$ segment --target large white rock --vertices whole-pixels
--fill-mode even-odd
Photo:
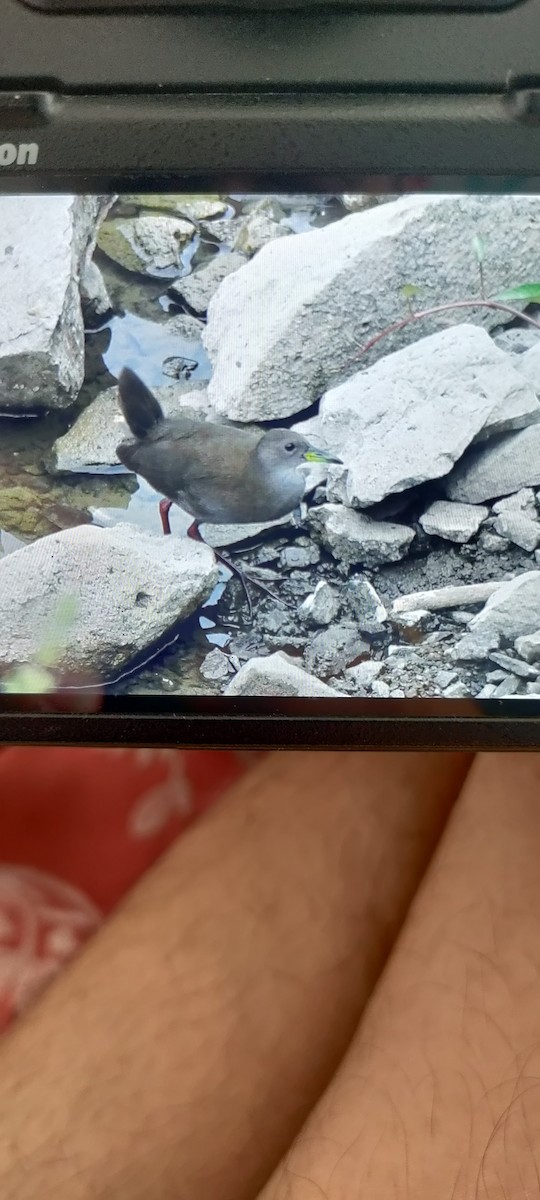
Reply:
[[[345,695],[329,686],[301,668],[291,663],[288,657],[277,652],[267,657],[254,658],[245,663],[226,689],[225,694],[234,696],[303,697],[339,697]]]
[[[509,357],[497,348],[485,330],[478,326],[462,324],[429,336],[387,356],[324,395],[317,416],[294,426],[303,435],[340,456],[347,468],[329,468],[329,495],[355,507],[366,507],[392,494],[447,474],[475,438],[484,437],[511,427],[513,423],[526,424],[540,414],[537,397],[531,385],[515,370]],[[337,490],[332,491],[332,480],[337,479]]]
[[[98,197],[42,194],[36,196],[0,196],[0,408],[24,410],[68,407],[77,396],[84,378],[84,333],[78,280],[93,247],[98,222],[108,204]]]
[[[470,621],[470,628],[476,630],[487,630],[501,634],[508,642],[527,635],[535,634],[540,631],[540,570],[524,573],[501,585],[487,601],[483,609]]]
[[[474,504],[511,494],[527,487],[536,487],[540,485],[540,424],[534,424],[518,432],[508,434],[493,443],[482,447],[471,447],[456,466],[445,482],[445,492],[450,499]]]
[[[223,282],[209,305],[205,344],[215,369],[209,395],[216,410],[241,421],[275,418],[300,412],[334,384],[346,378],[360,361],[359,349],[375,334],[408,314],[401,290],[409,283],[418,287],[417,307],[425,308],[479,294],[478,268],[472,244],[474,236],[483,238],[490,251],[485,265],[486,287],[491,296],[508,285],[508,279],[533,278],[540,265],[537,225],[540,214],[540,196],[436,196],[418,195],[405,197],[350,216],[321,229],[269,242],[243,269]],[[458,310],[405,329],[377,343],[370,361],[445,324],[463,321],[464,310]],[[480,308],[465,314],[471,319],[488,324],[501,320],[500,313]]]
[[[109,530],[87,525],[51,535],[0,559],[0,669],[31,662],[52,636],[56,645],[55,664],[61,671],[87,674],[99,679],[112,677],[143,651],[153,646],[177,623],[190,615],[210,594],[219,576],[212,550],[191,540],[154,536],[124,523]],[[54,624],[65,600],[75,604],[74,622],[64,635]]]

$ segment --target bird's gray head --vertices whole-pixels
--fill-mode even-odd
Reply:
[[[271,470],[280,470],[297,467],[304,463],[319,462],[329,463],[342,461],[336,457],[316,448],[302,436],[295,432],[285,429],[273,429],[264,434],[257,447],[257,456],[263,468]]]

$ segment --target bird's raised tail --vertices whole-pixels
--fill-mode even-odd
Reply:
[[[118,379],[119,397],[123,414],[132,434],[139,439],[144,439],[163,419],[164,415],[157,399],[134,371],[126,367],[122,371]]]

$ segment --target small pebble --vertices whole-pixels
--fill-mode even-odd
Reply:
[[[218,682],[227,678],[232,669],[228,657],[224,652],[217,647],[207,654],[201,665],[200,670],[204,678],[210,681]]]
[[[508,672],[526,679],[535,680],[538,676],[538,670],[528,665],[521,660],[514,658],[507,654],[501,651],[493,651],[489,657],[493,661]]]
[[[514,676],[509,676],[498,685],[497,685],[493,694],[494,699],[505,698],[514,694],[518,691],[521,682]]]
[[[469,698],[471,694],[470,688],[461,681],[458,680],[444,690],[443,695],[446,698]]]

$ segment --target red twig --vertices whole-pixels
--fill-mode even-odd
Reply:
[[[376,334],[360,349],[359,353],[352,362],[369,351],[381,340],[393,333],[398,332],[410,324],[422,319],[450,310],[463,308],[482,307],[503,311],[530,324],[540,331],[540,322],[501,301],[477,299],[450,302],[425,310],[411,314]]]

